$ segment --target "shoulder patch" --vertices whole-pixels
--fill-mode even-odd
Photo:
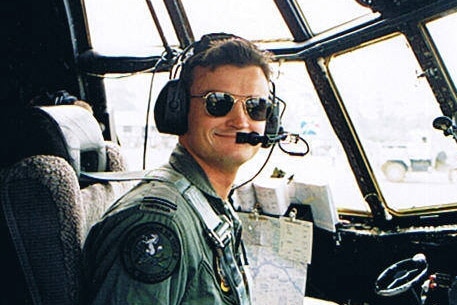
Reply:
[[[181,257],[181,247],[180,242],[175,232],[160,223],[151,222],[137,226],[128,233],[124,241],[121,252],[124,267],[129,275],[136,280],[147,283],[157,283],[164,280],[173,274]]]

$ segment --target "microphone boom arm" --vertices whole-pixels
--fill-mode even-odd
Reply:
[[[306,140],[301,137],[297,134],[291,134],[284,132],[274,136],[260,135],[255,132],[248,133],[238,132],[236,135],[236,143],[241,143],[239,144],[246,143],[255,146],[262,143],[262,147],[268,147],[273,144],[279,143],[279,146],[282,151],[290,155],[295,156],[302,156],[306,155],[309,151],[309,145]],[[285,139],[289,139],[289,143],[296,144],[300,141],[304,143],[306,148],[304,152],[293,152],[285,150],[282,146],[280,142],[287,140]]]

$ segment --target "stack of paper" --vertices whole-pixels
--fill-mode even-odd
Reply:
[[[271,215],[275,215],[282,216],[287,210],[290,204],[288,187],[287,186],[287,179],[281,178],[270,178],[257,181],[253,183],[257,200],[260,206],[263,213]]]
[[[336,231],[336,225],[339,221],[338,216],[337,209],[333,201],[329,186],[325,184],[310,184],[299,182],[294,182],[295,194],[295,198],[301,203],[310,205],[313,217],[313,221],[316,226],[329,231],[334,232]]]

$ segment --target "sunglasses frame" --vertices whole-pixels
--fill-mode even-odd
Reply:
[[[238,98],[234,95],[230,93],[219,91],[210,91],[202,95],[191,95],[190,98],[200,98],[204,100],[205,104],[205,109],[208,115],[215,117],[222,117],[227,115],[232,110],[234,106],[238,101],[242,101],[244,111],[252,120],[257,121],[264,121],[268,119],[268,109],[273,107],[274,103],[272,102],[270,97],[268,98],[250,96]],[[219,115],[212,114],[208,109],[208,105],[213,102],[208,100],[211,95],[219,96],[220,95],[225,97],[228,96],[231,98],[232,102],[230,109],[226,113]],[[257,119],[252,116],[252,111],[249,111],[246,102],[253,99],[258,101],[265,100],[265,106],[266,104],[265,113],[265,118]],[[257,108],[259,105],[257,103]],[[256,109],[254,107],[252,110]]]

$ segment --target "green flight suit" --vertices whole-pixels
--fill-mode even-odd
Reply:
[[[150,305],[169,304],[193,305],[238,304],[237,299],[234,295],[233,290],[221,289],[224,276],[219,274],[221,270],[215,250],[208,241],[204,227],[195,211],[174,186],[169,183],[156,181],[140,182],[136,187],[116,202],[106,214],[103,220],[92,228],[84,245],[83,261],[85,280],[84,304],[146,304]],[[217,196],[203,171],[187,151],[178,144],[171,156],[167,166],[179,172],[202,192],[218,215],[223,213],[233,222],[232,237],[230,248],[239,264],[245,259],[240,245],[241,229],[236,217],[228,212],[227,203]]]

